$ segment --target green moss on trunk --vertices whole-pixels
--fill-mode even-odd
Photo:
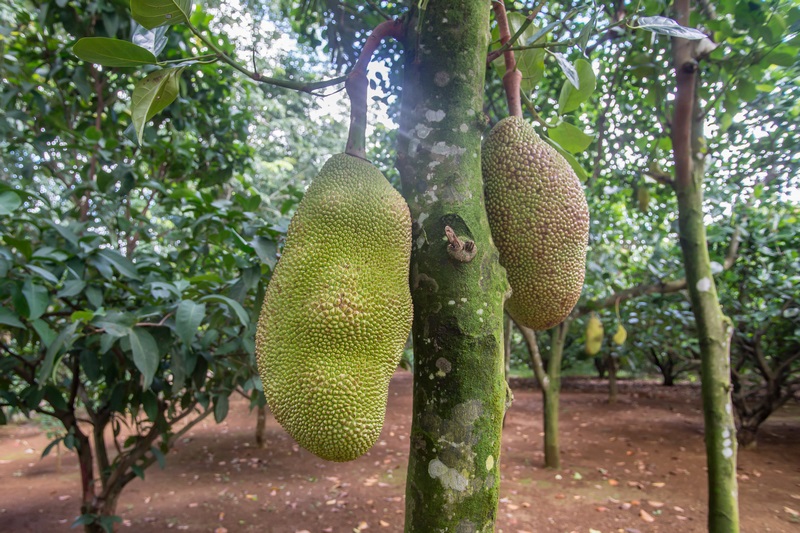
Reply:
[[[414,405],[407,484],[406,531],[445,531],[462,532],[493,531],[498,501],[501,426],[507,398],[503,356],[503,303],[509,289],[489,232],[483,201],[480,161],[481,134],[485,126],[482,115],[485,54],[488,44],[489,4],[485,1],[458,2],[430,0],[424,12],[411,18],[407,40],[398,161],[404,192],[414,220],[411,283],[415,314],[412,334],[414,345]],[[461,240],[474,241],[477,255],[466,263],[450,255],[444,227],[449,226]]]

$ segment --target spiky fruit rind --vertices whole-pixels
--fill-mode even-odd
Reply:
[[[411,326],[412,308],[408,279],[411,241],[411,221],[408,206],[376,167],[365,161],[342,153],[329,159],[306,193],[290,224],[283,252],[267,288],[256,334],[257,361],[267,401],[277,421],[303,447],[326,460],[349,461],[365,453],[377,440],[383,424],[390,379],[398,363]]]
[[[577,303],[584,280],[589,227],[588,207],[582,185],[568,162],[552,147],[541,139],[528,122],[518,117],[509,117],[500,121],[489,133],[482,149],[482,168],[485,190],[485,202],[493,240],[500,253],[500,263],[505,267],[512,294],[505,307],[517,322],[535,330],[549,329],[565,319]]]

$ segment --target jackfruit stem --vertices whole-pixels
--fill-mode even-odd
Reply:
[[[375,51],[384,38],[393,37],[399,41],[403,38],[404,26],[402,20],[387,20],[376,26],[368,38],[353,69],[346,79],[345,86],[351,105],[349,134],[345,152],[350,155],[366,160],[366,149],[367,103],[368,85],[367,72],[368,66]]]
[[[522,76],[521,72],[516,68],[516,62],[513,51],[509,49],[503,52],[505,62],[506,72],[503,78],[503,83],[507,101],[510,116],[522,117],[522,108],[520,91]],[[504,4],[502,1],[494,0],[492,3],[500,34],[501,45],[505,45],[512,38]]]
[[[367,121],[367,102],[368,82],[365,70],[354,69],[348,77],[345,86],[351,104],[349,133],[345,152],[349,155],[366,160],[366,148],[365,141]]]

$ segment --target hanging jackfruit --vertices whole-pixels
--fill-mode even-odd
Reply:
[[[500,121],[490,132],[483,146],[482,161],[486,208],[493,240],[500,254],[500,263],[505,267],[512,293],[506,304],[507,310],[517,322],[534,330],[548,329],[562,322],[577,303],[583,285],[589,226],[588,207],[581,183],[567,161],[552,147],[540,138],[529,123],[518,117],[509,117]]]
[[[586,332],[585,353],[590,356],[593,356],[600,352],[602,346],[604,334],[604,329],[602,323],[596,314],[592,313],[587,323]]]
[[[623,324],[618,324],[617,330],[612,338],[613,341],[618,345],[623,345],[625,342],[627,337],[627,333],[626,329],[621,325]]]
[[[277,421],[303,447],[326,460],[351,461],[366,452],[376,441],[383,425],[389,381],[399,361],[411,327],[412,307],[408,281],[411,240],[411,221],[408,206],[375,166],[361,159],[345,154],[333,155],[314,180],[297,209],[288,229],[285,247],[267,289],[256,333],[257,362],[267,401]]]

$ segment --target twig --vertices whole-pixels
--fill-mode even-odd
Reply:
[[[292,81],[278,78],[263,76],[256,72],[251,71],[241,65],[229,56],[218,46],[209,39],[205,37],[199,29],[187,21],[188,28],[210,49],[213,50],[217,58],[255,81],[311,94],[316,90],[340,84],[346,81],[347,76],[340,76],[336,78],[314,82],[305,83]]]
[[[135,325],[139,327],[159,327],[163,326],[166,321],[173,313],[169,311],[158,323],[142,322],[135,324]]]

